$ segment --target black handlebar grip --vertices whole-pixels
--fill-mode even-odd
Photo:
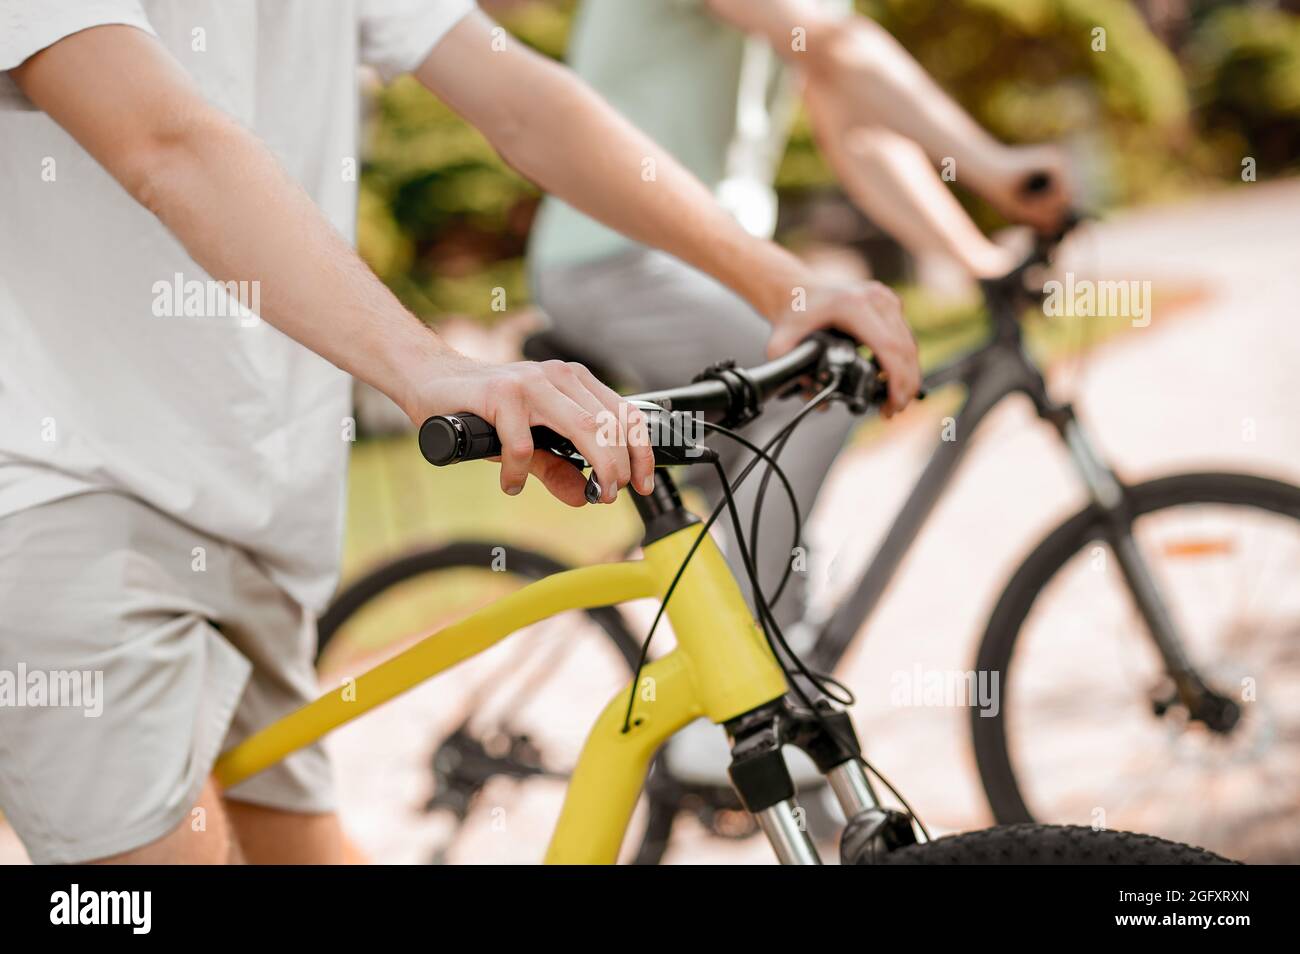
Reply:
[[[1053,175],[1044,169],[1033,173],[1026,177],[1021,186],[1021,193],[1027,197],[1046,192],[1053,183]]]
[[[499,456],[502,450],[500,439],[494,426],[477,415],[465,413],[450,415],[439,415],[428,418],[420,428],[418,440],[421,453],[432,464],[439,466]],[[534,448],[554,450],[563,453],[574,453],[574,448],[570,441],[546,427],[531,427]]]

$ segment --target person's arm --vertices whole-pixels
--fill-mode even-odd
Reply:
[[[414,73],[419,80],[483,133],[501,156],[523,175],[585,213],[637,241],[663,249],[730,286],[775,326],[769,349],[778,354],[818,328],[837,327],[874,350],[891,381],[887,415],[905,406],[920,386],[915,344],[895,295],[877,282],[835,287],[818,278],[794,256],[773,243],[750,236],[676,160],[633,127],[570,72],[514,40],[494,49],[493,22],[477,12],[464,18]]]
[[[1009,217],[1047,231],[1056,226],[1069,205],[1069,181],[1063,152],[1051,146],[1009,147],[994,139],[959,106],[888,32],[867,17],[835,15],[815,0],[703,0],[717,17],[747,32],[764,36],[779,56],[800,70],[810,91],[824,102],[832,104],[845,129],[883,127],[917,143],[934,163],[955,160],[956,180],[984,196]],[[1051,188],[1030,195],[1024,191],[1025,182],[1036,172],[1050,173]]]
[[[1016,255],[987,239],[944,185],[922,149],[913,141],[882,127],[851,126],[840,118],[833,103],[823,101],[815,89],[809,89],[805,98],[816,139],[822,152],[848,196],[881,227],[915,255],[939,251],[953,258],[974,277],[989,278],[1005,275],[1016,263]]]
[[[636,489],[647,493],[653,482],[653,459],[638,414],[584,369],[559,363],[489,366],[461,356],[403,307],[332,227],[304,191],[283,172],[268,149],[240,124],[207,103],[187,74],[152,36],[130,26],[99,26],[70,35],[30,57],[9,73],[29,99],[70,133],[136,200],[153,212],[209,274],[222,281],[259,281],[263,320],[389,396],[417,423],[434,413],[473,412],[496,424],[504,446],[500,483],[507,493],[519,493],[531,467],[558,497],[576,506],[583,502],[583,482],[574,469],[548,453],[533,454],[529,427],[540,423],[570,437],[595,468],[608,500],[634,477]],[[617,441],[599,440],[604,413],[635,425]]]

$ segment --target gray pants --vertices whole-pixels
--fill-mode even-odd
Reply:
[[[532,280],[537,301],[553,323],[557,338],[572,345],[574,353],[600,362],[612,372],[618,384],[637,390],[659,389],[687,383],[709,364],[732,357],[744,368],[765,362],[770,325],[729,289],[665,253],[638,247],[596,262],[536,270]],[[779,458],[806,518],[831,465],[855,422],[841,404],[805,417]],[[792,559],[793,522],[786,494],[774,476],[764,499],[757,567],[763,590],[770,597]],[[762,417],[745,429],[745,437],[762,447],[804,406],[801,400],[789,400],[770,403]],[[774,612],[783,628],[802,617],[806,582],[804,572],[794,572]],[[733,482],[753,454],[722,435],[712,435],[708,444],[721,455],[728,475]],[[739,490],[736,500],[747,538],[762,470],[761,465]],[[730,519],[724,512],[717,525],[723,532],[723,548],[752,604],[747,577],[737,552]],[[700,465],[688,474],[692,483],[702,489],[712,505],[721,498],[714,468]]]

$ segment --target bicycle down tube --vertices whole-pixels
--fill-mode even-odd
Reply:
[[[838,663],[860,629],[874,611],[887,586],[918,533],[949,484],[970,445],[970,440],[988,413],[1005,398],[1017,392],[1029,396],[1042,416],[1050,410],[1041,374],[1020,349],[1018,342],[998,340],[927,375],[924,384],[927,393],[950,383],[962,383],[967,389],[967,397],[954,419],[954,439],[940,441],[872,559],[849,596],[825,622],[813,653],[817,666],[829,670]]]
[[[904,504],[850,595],[822,625],[811,654],[817,668],[832,671],[875,609],[902,560],[957,470],[979,425],[994,407],[1015,392],[1028,396],[1040,418],[1051,424],[1061,439],[1092,503],[1107,517],[1104,539],[1116,556],[1136,606],[1161,657],[1185,701],[1190,703],[1212,697],[1186,652],[1175,621],[1133,533],[1123,485],[1093,447],[1070,405],[1052,401],[1041,373],[1023,349],[1014,318],[1002,318],[999,333],[989,344],[940,368],[925,377],[926,391],[957,382],[967,387],[967,396],[954,421],[954,439],[940,441]]]

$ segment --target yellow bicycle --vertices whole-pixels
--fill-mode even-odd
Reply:
[[[608,703],[587,736],[546,855],[547,863],[614,863],[652,760],[668,738],[701,716],[724,728],[731,746],[730,778],[746,810],[752,813],[781,863],[820,864],[819,852],[805,828],[781,749],[788,744],[804,750],[827,780],[848,822],[841,837],[840,860],[846,863],[932,863],[997,862],[1226,863],[1209,852],[1148,836],[1061,826],[1015,825],[932,840],[897,791],[900,808],[884,807],[872,778],[894,791],[863,757],[845,702],[834,683],[812,672],[789,649],[754,578],[752,558],[741,550],[757,604],[753,613],[708,530],[724,512],[744,539],[731,491],[762,461],[782,476],[767,451],[819,405],[836,400],[863,414],[883,396],[875,365],[845,339],[820,333],[782,357],[753,369],[715,365],[689,386],[629,398],[648,415],[657,465],[714,465],[728,492],[706,521],[685,509],[669,472],[661,469],[651,496],[632,495],[645,529],[641,559],[568,570],[539,580],[424,639],[365,673],[343,690],[332,691],[257,733],[220,757],[215,773],[223,786],[235,785],[362,714],[500,642],[512,633],[563,612],[654,598],[673,627],[677,647],[647,663],[648,637],[637,677]],[[465,414],[430,418],[420,430],[420,451],[437,466],[494,456],[501,448],[494,429],[480,418]],[[767,401],[803,397],[808,403],[768,448],[753,447],[733,429],[761,414]],[[705,432],[740,440],[755,453],[748,467],[732,481],[702,438]],[[535,444],[585,466],[566,438],[535,427]]]

